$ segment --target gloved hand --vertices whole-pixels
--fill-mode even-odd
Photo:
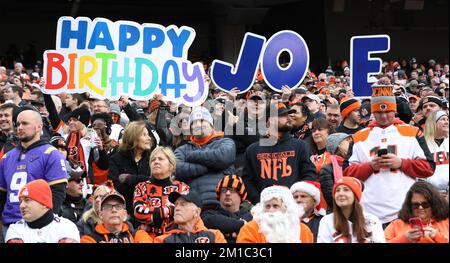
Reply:
[[[132,176],[131,174],[123,173],[125,174],[120,174],[119,177],[119,183],[124,184],[130,184],[131,182]]]

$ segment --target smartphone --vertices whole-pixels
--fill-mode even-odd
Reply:
[[[378,149],[377,154],[378,157],[380,157],[387,154],[388,152],[387,148],[383,148],[385,149]]]
[[[419,217],[413,217],[415,218],[411,218],[410,217],[409,222],[411,226],[411,228],[416,228],[418,227],[423,234],[424,232],[422,221]]]

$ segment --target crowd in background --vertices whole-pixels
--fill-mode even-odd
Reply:
[[[87,93],[50,95],[41,93],[45,84],[40,63],[28,70],[18,61],[12,70],[0,66],[0,202],[4,241],[45,242],[283,242],[448,242],[449,136],[448,125],[449,65],[430,60],[422,63],[413,58],[409,60],[383,62],[381,73],[371,78],[374,82],[372,97],[356,98],[350,83],[350,68],[345,60],[320,72],[309,72],[299,87],[283,87],[281,93],[271,91],[260,73],[249,91],[241,94],[235,89],[227,93],[220,90],[205,76],[210,93],[203,106],[193,108],[168,101],[159,93],[149,100],[134,100],[126,96],[114,101],[91,98]],[[35,230],[49,226],[61,229],[59,239],[52,235],[34,240]]]

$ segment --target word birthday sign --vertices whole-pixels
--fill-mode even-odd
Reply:
[[[57,27],[56,50],[47,50],[44,54],[44,74],[46,81],[44,92],[54,94],[63,92],[74,93],[89,92],[92,97],[101,98],[116,99],[123,95],[128,95],[132,98],[140,100],[147,100],[157,93],[161,93],[170,100],[193,106],[201,104],[206,98],[208,94],[208,88],[205,84],[204,78],[205,72],[201,63],[192,63],[186,59],[188,50],[195,37],[195,30],[186,26],[179,27],[172,25],[166,27],[156,24],[140,24],[129,21],[119,21],[115,22],[102,18],[97,18],[92,21],[86,17],[61,17],[58,21]]]

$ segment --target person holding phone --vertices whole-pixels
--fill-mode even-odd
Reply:
[[[372,86],[371,111],[374,116],[374,120],[370,122],[367,128],[356,132],[353,136],[354,143],[351,150],[349,150],[350,156],[343,164],[344,176],[355,177],[363,181],[366,187],[361,200],[361,204],[365,211],[378,217],[383,224],[383,228],[398,217],[398,212],[401,208],[406,194],[417,178],[426,178],[433,175],[435,168],[435,163],[422,133],[418,128],[407,124],[395,117],[397,105],[393,90],[393,86],[388,84],[380,84]],[[381,82],[389,81],[382,78]]]
[[[391,223],[384,231],[387,242],[392,243],[449,243],[449,204],[430,183],[423,181],[417,181],[410,189],[407,194],[404,202],[402,208],[399,213],[399,218]]]

